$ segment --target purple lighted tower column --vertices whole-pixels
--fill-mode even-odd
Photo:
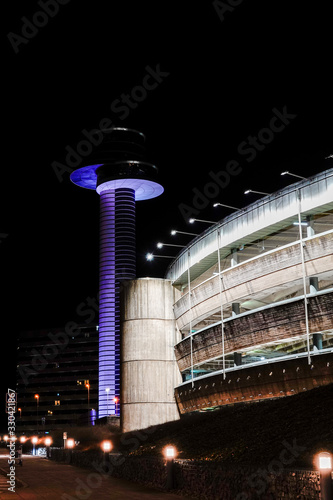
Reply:
[[[159,196],[163,191],[163,187],[156,182],[157,168],[144,160],[144,150],[145,136],[138,131],[121,128],[115,128],[108,131],[103,131],[106,135],[102,143],[93,155],[92,164],[74,171],[70,177],[72,182],[87,189],[95,189],[100,196],[100,284],[99,307],[99,398],[98,417],[120,414],[120,405],[115,404],[114,399],[120,397],[120,356],[119,287],[122,280],[136,278],[135,212],[135,201],[150,199]]]

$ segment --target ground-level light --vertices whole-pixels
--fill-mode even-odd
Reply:
[[[75,442],[73,438],[69,438],[68,440],[67,438],[67,446],[70,450],[71,449],[75,446]]]
[[[34,436],[31,439],[31,441],[33,445],[33,455],[36,455],[35,445],[38,443],[38,437]]]
[[[174,459],[176,456],[177,452],[175,447],[173,446],[166,446],[163,451],[163,453],[166,459]]]
[[[175,488],[175,480],[174,463],[174,459],[177,455],[177,451],[175,447],[171,445],[167,445],[163,450],[163,454],[166,459],[166,490],[170,490]]]
[[[326,452],[323,452],[318,455],[318,461],[319,469],[322,470],[332,470],[332,457],[330,453]]]
[[[322,452],[317,455],[317,465],[319,469],[320,473],[320,478],[321,500],[331,500],[333,496],[332,477],[331,479],[332,467],[332,454],[328,452]]]
[[[52,438],[50,437],[46,437],[45,440],[45,444],[46,446],[50,446],[52,443]]]
[[[101,445],[102,449],[105,453],[110,452],[112,448],[112,445],[111,441],[106,440],[101,443]]]

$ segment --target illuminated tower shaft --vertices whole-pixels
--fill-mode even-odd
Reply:
[[[103,413],[108,411],[109,403],[105,388],[110,388],[109,394],[119,397],[120,391],[120,335],[119,312],[119,289],[120,279],[135,279],[136,269],[135,236],[135,193],[133,189],[123,189],[101,191],[100,196],[100,281],[99,336],[99,410]],[[110,409],[114,404],[113,397],[110,403]],[[119,404],[115,413],[119,414]]]
[[[115,404],[115,399],[120,397],[120,315],[119,292],[121,281],[136,278],[135,212],[135,201],[158,197],[163,191],[163,187],[155,181],[157,170],[155,166],[142,160],[143,156],[145,136],[134,130],[116,128],[103,132],[107,134],[102,144],[94,154],[94,164],[78,169],[71,174],[72,182],[82,187],[96,190],[100,197],[100,284],[99,307],[99,395],[98,414],[99,418],[112,414],[120,415],[120,405]]]

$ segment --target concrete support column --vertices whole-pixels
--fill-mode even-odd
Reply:
[[[310,293],[316,293],[319,289],[319,282],[318,277],[310,277],[309,281],[310,289]]]
[[[236,315],[240,314],[240,303],[232,303],[232,316],[236,316]]]
[[[170,280],[151,278],[142,278],[124,282],[121,291],[121,336],[122,340],[121,359],[121,425],[124,432],[140,429],[178,419],[179,415],[174,395],[174,388],[182,382],[181,376],[174,356],[174,345],[182,339],[176,327],[173,310],[173,305],[181,293],[173,287]]]
[[[242,365],[242,354],[239,352],[234,352],[234,364],[235,366],[239,366]]]
[[[307,226],[307,237],[310,237],[314,235],[315,233],[315,231],[313,225],[313,216],[307,216],[306,220],[307,220],[308,225]]]
[[[234,267],[237,263],[238,265],[238,254],[237,249],[233,249],[232,252],[231,263],[231,267]],[[236,315],[240,314],[240,303],[232,303],[232,316],[236,316]]]
[[[310,287],[310,293],[316,293],[319,289],[318,278],[316,277],[310,277],[309,281]],[[307,224],[308,222],[307,231],[307,237],[310,237],[316,234],[313,226],[313,216],[307,216]]]
[[[237,249],[232,249],[231,262],[231,267],[234,267],[237,263],[238,265],[238,253]]]
[[[323,348],[322,339],[323,341],[323,335],[321,334],[313,334],[313,346],[314,350],[322,350]]]

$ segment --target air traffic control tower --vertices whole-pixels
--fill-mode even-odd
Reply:
[[[114,398],[120,398],[120,308],[119,303],[120,285],[123,280],[134,280],[136,275],[135,212],[136,201],[151,199],[160,195],[165,190],[157,181],[157,168],[152,164],[145,161],[145,136],[138,131],[124,128],[114,128],[109,130],[104,130],[105,137],[102,143],[92,154],[90,164],[73,172],[70,177],[71,181],[80,187],[96,190],[100,197],[100,285],[99,308],[99,393],[98,418],[104,417],[110,414],[120,416],[120,405],[115,403]]]

